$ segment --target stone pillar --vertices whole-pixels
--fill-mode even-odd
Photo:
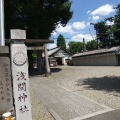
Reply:
[[[42,50],[37,50],[37,65],[38,73],[41,74],[43,73],[43,67],[42,54]]]
[[[30,98],[29,85],[28,68],[28,64],[27,51],[27,47],[25,45],[23,40],[19,40],[22,39],[26,39],[26,34],[24,30],[11,30],[11,39],[14,39],[12,44],[11,45],[11,55],[12,69],[13,83],[14,99],[15,108],[16,114],[16,120],[32,120],[31,109]]]
[[[11,74],[10,59],[8,56],[9,56],[9,50],[8,46],[1,46],[0,49],[0,116],[5,112],[9,111],[12,107],[13,109],[13,98],[12,87]]]
[[[47,78],[50,74],[50,71],[48,58],[47,45],[45,42],[44,47],[45,53],[44,51],[45,55],[44,54],[45,58],[45,62],[46,72],[46,76]]]
[[[65,65],[65,57],[62,57],[62,64]]]

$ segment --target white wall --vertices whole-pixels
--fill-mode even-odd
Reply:
[[[56,53],[55,52],[54,56],[58,56],[61,52],[65,57],[65,59],[68,59],[73,56],[61,49]]]

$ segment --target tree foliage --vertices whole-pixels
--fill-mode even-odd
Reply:
[[[59,46],[65,49],[66,49],[66,45],[64,37],[60,34],[57,39],[57,44],[58,48]]]
[[[97,42],[94,40],[90,40],[92,41],[86,42],[88,43],[78,42],[73,41],[69,42],[68,46],[69,45],[68,51],[75,54],[75,53],[79,52],[77,53],[83,52],[87,50],[88,50],[88,51],[97,49]]]
[[[94,40],[87,42],[86,45],[86,49],[89,50],[96,50],[97,48],[97,42]]]
[[[120,4],[116,7],[117,11],[116,14],[114,18],[114,24],[112,28],[113,33],[115,38],[116,41],[117,39],[119,46],[120,44]]]
[[[107,46],[108,46],[108,42],[109,34],[107,31],[109,27],[110,26],[106,25],[104,21],[100,21],[102,22],[97,22],[99,23],[94,24],[94,28],[96,31],[96,36],[97,38],[96,39],[100,41],[101,46],[99,46],[103,48]]]
[[[68,51],[75,54],[75,53],[80,52],[82,52],[84,48],[84,44],[82,42],[78,42],[73,41],[69,42],[69,45],[68,43],[69,47]]]
[[[114,22],[114,24],[110,26],[108,30],[109,36],[110,42],[111,40],[111,45],[113,46],[120,45],[120,33],[119,35],[120,31],[120,4],[118,4],[117,7],[113,8],[117,10],[117,11],[114,17],[110,17],[104,20],[107,21]]]
[[[97,34],[97,39],[100,40],[100,44],[102,48],[107,46],[108,47],[119,45],[120,45],[120,4],[118,4],[117,7],[113,8],[117,10],[117,11],[114,17],[110,17],[105,19],[105,21],[97,22],[99,23],[94,24],[94,27],[97,33],[96,36]],[[113,25],[109,25],[105,24],[109,21],[110,22],[114,22],[114,23]]]
[[[49,38],[53,30],[55,30],[56,26],[59,24],[63,25],[64,27],[67,23],[72,17],[73,12],[70,10],[72,2],[69,1],[71,0],[5,0],[5,28],[6,38],[9,38],[9,35],[10,29],[25,29],[27,32],[27,38],[45,38]]]

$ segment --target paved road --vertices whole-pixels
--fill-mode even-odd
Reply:
[[[37,96],[40,100],[53,116],[56,120],[81,120],[100,114],[105,113],[111,111],[113,111],[113,109],[109,107],[98,103],[86,97],[76,93],[68,90],[62,87],[55,84],[54,83],[54,82],[47,80],[46,81],[41,79],[39,78],[41,77],[33,77],[29,79],[31,79],[31,84],[33,88],[34,86],[35,93],[36,91]],[[92,120],[94,119],[89,119]]]
[[[98,115],[96,115],[96,116],[85,119],[86,120],[120,120],[120,109],[118,110],[116,110],[105,113]]]

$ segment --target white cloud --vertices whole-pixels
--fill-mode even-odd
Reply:
[[[77,30],[80,30],[85,28],[86,26],[85,21],[81,21],[83,22],[74,22],[72,25],[73,28]]]
[[[90,9],[89,11],[88,9],[87,14],[91,13]]]
[[[58,25],[56,28],[56,30],[52,32],[54,33],[50,34],[54,36],[58,33],[56,32],[61,33],[74,34],[75,34],[79,33],[75,30],[81,30],[87,27],[88,25],[88,24],[84,22],[86,21],[80,21],[82,22],[79,21],[77,22],[76,22],[69,24],[64,27],[59,24]]]
[[[91,15],[98,15],[105,16],[110,14],[115,11],[112,5],[107,4],[105,5],[104,5],[100,7],[92,12],[91,11]]]
[[[101,18],[98,16],[92,16],[92,19],[95,20],[99,20]]]
[[[109,25],[113,25],[115,23],[113,22],[107,21],[106,24]]]
[[[87,42],[92,40],[92,36],[90,34],[79,34],[74,36],[70,39],[74,41],[78,41],[82,42],[84,37],[86,43]],[[93,35],[94,39],[95,37],[95,35]]]
[[[68,25],[64,27],[59,24],[56,29],[57,32],[64,33],[74,34],[75,33],[72,29],[72,25]]]
[[[55,31],[54,30],[51,34],[51,36],[53,36],[57,35],[57,32]]]
[[[57,45],[53,43],[54,44],[49,44],[48,43],[47,48],[50,49],[57,47]]]
[[[90,26],[90,22],[87,22],[87,26]]]

